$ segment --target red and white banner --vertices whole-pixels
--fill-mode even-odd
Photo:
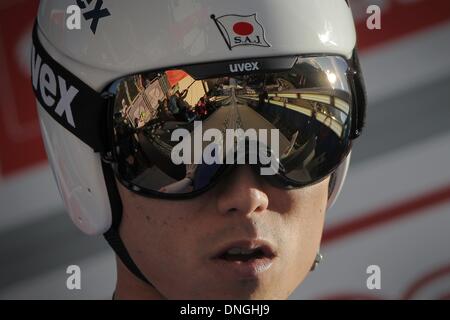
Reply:
[[[291,298],[297,299],[448,299],[450,295],[450,251],[448,247],[450,240],[450,170],[446,169],[450,160],[450,133],[445,134],[364,162],[350,170],[347,182],[336,206],[327,213],[327,220],[322,242],[323,261]],[[372,290],[367,287],[367,268],[374,264],[380,268],[381,288]]]

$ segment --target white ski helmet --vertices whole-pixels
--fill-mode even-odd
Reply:
[[[39,120],[48,157],[61,194],[72,221],[86,234],[94,235],[106,233],[112,226],[115,206],[120,207],[120,200],[111,198],[113,177],[105,177],[105,169],[100,153],[74,135],[62,121],[73,127],[77,126],[70,112],[71,101],[77,94],[79,88],[69,86],[65,77],[65,71],[47,63],[37,47],[37,43],[63,68],[71,73],[95,91],[100,92],[112,81],[121,77],[146,70],[153,70],[176,66],[259,57],[276,57],[294,55],[336,55],[355,62],[354,83],[352,138],[356,138],[362,129],[365,109],[365,93],[356,53],[356,32],[350,7],[346,0],[226,0],[141,0],[127,1],[111,0],[107,1],[41,0],[36,25],[32,62],[33,85],[37,94],[42,98],[37,101]],[[253,21],[258,42],[248,39],[236,39],[232,33],[240,30],[228,28],[223,17],[230,17],[236,23],[236,17]],[[350,153],[333,174],[329,198],[329,207],[335,202],[344,182],[350,159]],[[80,30],[68,28],[75,25],[77,8],[81,11]],[[239,25],[245,35],[247,23]],[[48,112],[50,106],[57,115]]]

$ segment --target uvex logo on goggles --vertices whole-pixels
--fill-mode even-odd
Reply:
[[[248,63],[239,63],[231,64],[229,65],[230,71],[230,72],[234,73],[241,72],[245,72],[258,71],[260,70],[259,66],[259,62],[250,62]]]
[[[72,86],[68,86],[65,79],[55,73],[49,65],[43,62],[41,56],[36,52],[34,44],[32,50],[32,80],[33,86],[47,110],[50,110],[60,117],[65,116],[65,121],[74,128],[76,127],[73,116],[71,104],[79,91],[78,89]]]

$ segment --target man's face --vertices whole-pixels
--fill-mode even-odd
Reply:
[[[133,259],[141,271],[163,296],[169,299],[286,299],[303,280],[311,268],[318,250],[322,233],[327,202],[329,179],[302,189],[286,190],[275,188],[254,174],[248,166],[240,166],[211,190],[194,199],[173,201],[145,198],[132,193],[118,183],[124,208],[120,231],[123,240]],[[259,247],[250,255],[234,255],[228,249],[235,247]]]

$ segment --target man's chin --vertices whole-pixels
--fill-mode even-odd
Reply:
[[[230,287],[230,284],[225,284],[223,288],[217,288],[211,289],[207,295],[195,298],[193,299],[204,300],[283,300],[287,299],[289,295],[279,292],[279,287],[277,286],[272,287],[264,286],[257,282],[253,281],[240,281],[239,285],[234,285]]]

